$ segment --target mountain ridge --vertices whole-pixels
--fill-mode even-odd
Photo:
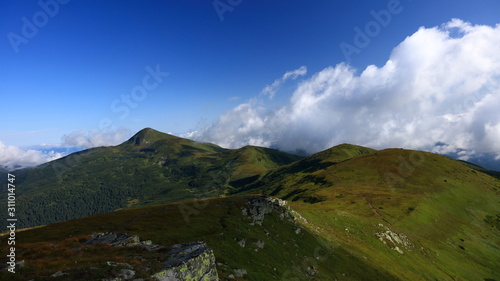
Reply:
[[[329,164],[327,154],[313,162],[307,159],[278,168],[239,188],[247,194],[261,193],[287,200],[292,208],[303,216],[310,230],[315,230],[332,243],[340,245],[359,255],[388,264],[391,272],[401,279],[420,280],[418,272],[425,272],[434,278],[476,280],[498,275],[491,269],[499,267],[500,215],[500,180],[448,157],[425,152],[400,149],[386,149],[360,155],[335,164]],[[385,255],[383,247],[395,251],[394,255]],[[403,275],[397,271],[414,268]],[[308,162],[316,165],[311,167],[300,162]],[[472,261],[461,264],[456,259]],[[416,266],[422,268],[415,271]],[[433,279],[428,277],[423,280]]]
[[[27,227],[70,219],[131,207],[165,203],[198,198],[221,196],[228,192],[231,188],[227,183],[232,180],[254,175],[300,159],[300,157],[267,148],[246,147],[239,150],[225,149],[213,144],[197,142],[163,133],[146,127],[118,146],[92,148],[77,152],[37,167],[16,171],[16,182],[18,186],[18,199],[21,209],[18,215],[22,218],[22,227]],[[0,193],[0,198],[6,195]]]
[[[322,196],[315,196],[311,190],[286,186],[289,180],[280,180],[289,174],[301,173],[295,177],[294,183],[311,183],[318,186],[330,184],[322,175],[318,175],[321,171],[377,151],[369,148],[347,144],[341,144],[306,157],[302,157],[267,148],[252,146],[246,146],[239,149],[226,149],[210,143],[202,143],[163,133],[150,128],[145,128],[118,146],[93,148],[73,153],[60,159],[32,168],[16,171],[16,181],[18,185],[18,199],[22,207],[20,215],[23,219],[24,227],[50,223],[126,208],[166,203],[192,199],[236,194],[257,193],[267,193],[255,186],[276,187],[266,194],[277,196],[287,190],[284,199],[300,197],[313,202],[322,200]],[[477,167],[471,167],[477,171],[494,175],[493,172]],[[63,214],[59,210],[66,210]]]
[[[48,254],[47,249],[58,251],[68,259],[87,263],[80,268],[70,267],[68,274],[80,274],[93,264],[70,249],[80,248],[76,241],[87,237],[90,233],[106,231],[127,232],[166,245],[201,240],[214,249],[219,275],[227,279],[238,272],[237,280],[354,280],[495,280],[500,278],[494,269],[500,267],[500,207],[500,180],[490,175],[486,169],[429,152],[400,149],[377,150],[349,144],[338,145],[304,158],[270,149],[252,146],[231,150],[207,143],[201,143],[146,129],[118,146],[96,148],[71,155],[55,163],[62,166],[54,170],[54,163],[16,175],[16,183],[21,191],[17,197],[20,221],[30,219],[33,225],[59,222],[21,232],[26,245],[19,248],[29,257],[26,263],[35,265],[25,271],[28,275],[37,270],[46,275],[61,269],[65,261]],[[113,257],[97,249],[92,249],[109,261],[120,258],[134,259],[129,255]],[[54,249],[53,241],[63,241],[63,248]],[[99,269],[113,275],[113,269],[106,267]],[[41,265],[51,262],[54,267],[46,269]],[[62,182],[57,182],[57,171],[61,171]],[[40,255],[29,249],[39,249]]]

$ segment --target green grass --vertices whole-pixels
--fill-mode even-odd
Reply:
[[[242,214],[242,209],[248,201],[257,197],[253,196],[242,196],[205,200],[197,203],[187,202],[125,210],[50,225],[17,233],[19,241],[17,246],[18,258],[25,260],[26,266],[14,275],[0,274],[0,280],[25,280],[33,276],[48,276],[60,270],[72,273],[68,278],[85,274],[86,278],[91,278],[91,273],[97,276],[108,273],[110,269],[102,266],[108,261],[123,262],[144,266],[149,265],[158,268],[158,257],[153,254],[136,249],[128,250],[99,246],[80,246],[90,233],[112,231],[139,235],[143,240],[150,239],[155,243],[167,246],[178,243],[193,241],[204,241],[214,251],[218,265],[219,276],[224,280],[237,269],[246,269],[248,274],[237,280],[368,280],[397,280],[382,269],[369,265],[340,247],[332,244],[305,229],[301,229],[300,233],[295,233],[299,226],[281,217],[275,212],[266,216],[262,225],[251,225],[251,220]],[[185,220],[179,209],[182,205],[194,208],[200,207],[199,212],[189,217],[189,224]],[[0,242],[2,253],[5,249],[6,239],[1,237]],[[264,241],[264,249],[255,245],[256,241]],[[153,260],[147,262],[139,260],[137,255]],[[241,247],[238,243],[242,239],[246,240],[245,247]],[[92,273],[91,267],[99,267],[99,271]],[[71,248],[82,248],[75,253]],[[2,264],[6,258],[0,258]]]
[[[288,200],[295,209],[311,222],[310,229],[319,229],[320,234],[331,242],[341,246],[357,257],[365,257],[367,263],[373,266],[381,265],[398,278],[408,280],[481,280],[485,278],[500,279],[500,272],[493,270],[500,267],[500,234],[495,221],[500,214],[500,181],[472,167],[446,157],[428,153],[398,149],[389,149],[366,153],[332,165],[328,157],[317,156],[313,161],[308,158],[270,172],[240,189],[250,193],[258,191]],[[414,246],[410,251],[403,249],[404,255],[400,254],[378,240],[375,234],[382,231],[380,223],[391,228],[393,232],[405,234]],[[316,164],[316,166],[306,165],[302,162]]]
[[[120,146],[94,149],[72,155],[55,163],[77,163],[63,175],[64,179],[61,183],[54,181],[53,166],[47,165],[17,174],[16,182],[20,188],[19,202],[23,218],[46,223],[124,208],[161,204],[195,198],[219,197],[231,194],[239,196],[144,207],[97,215],[19,232],[20,252],[29,265],[21,276],[37,274],[46,275],[58,268],[77,271],[85,270],[73,264],[51,259],[47,244],[61,241],[71,247],[86,235],[98,231],[123,231],[165,245],[202,240],[215,250],[221,278],[226,278],[237,268],[247,269],[245,280],[500,280],[500,216],[500,182],[495,173],[473,165],[430,153],[400,149],[375,150],[346,144],[340,145],[303,159],[279,151],[249,146],[236,150],[227,150],[211,144],[199,143],[145,129]],[[306,229],[296,235],[297,226],[274,213],[267,217],[262,226],[249,224],[248,219],[242,216],[241,209],[254,195],[262,193],[287,200],[292,208],[308,221],[302,224]],[[71,261],[81,258],[87,268],[113,258],[133,261],[134,257],[107,249],[90,249],[99,258],[93,261],[88,257],[77,257],[61,248],[61,256]],[[379,224],[408,238],[411,244],[409,248],[389,242],[382,243],[377,235],[387,230]],[[263,240],[266,248],[262,251],[253,244]],[[246,245],[243,249],[237,242],[245,237]],[[190,213],[188,223],[180,208]],[[393,250],[397,245],[404,254]],[[112,270],[104,268],[102,274]],[[3,239],[0,247],[7,245]]]

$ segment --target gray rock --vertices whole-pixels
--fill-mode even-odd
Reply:
[[[414,247],[406,235],[399,233],[393,232],[389,227],[382,225],[384,224],[380,224],[378,225],[386,230],[375,234],[379,239],[381,241],[385,244],[387,244],[386,240],[387,241],[390,242],[391,248],[401,254],[405,254],[404,253],[397,245],[398,244],[403,246],[409,251]]]
[[[202,242],[193,242],[181,244],[177,244],[167,249],[159,245],[153,244],[152,240],[141,241],[137,235],[130,236],[126,234],[108,233],[93,233],[90,239],[82,244],[87,245],[106,244],[116,247],[129,247],[136,246],[143,247],[151,251],[165,250],[166,254],[166,258],[163,269],[151,276],[152,279],[162,281],[190,280],[197,281],[205,281],[218,280],[218,276],[215,261],[215,257],[212,249],[208,248],[206,244]],[[108,266],[121,267],[119,277],[112,279],[106,279],[106,281],[117,280],[132,280],[136,273],[133,269],[133,265],[122,263],[107,261]],[[143,279],[134,279],[138,281]]]
[[[117,267],[122,267],[130,269],[134,267],[133,266],[127,263],[119,263],[111,261],[107,261],[106,264],[110,266],[116,267],[119,266]]]
[[[126,280],[130,280],[131,279],[135,276],[136,272],[130,269],[121,269],[120,274],[119,276]]]
[[[238,244],[242,247],[244,248],[246,244],[246,240],[244,237],[242,240],[238,241]]]
[[[258,248],[263,249],[265,244],[265,242],[261,240],[258,240],[255,242],[254,243]]]
[[[139,245],[140,243],[139,237],[135,235],[134,236],[130,236],[125,233],[124,234],[108,233],[92,233],[92,239],[83,243],[85,245],[107,244],[113,246],[132,246]]]
[[[141,241],[137,235],[130,236],[125,233],[120,234],[114,233],[94,233],[90,236],[93,238],[83,243],[85,245],[108,244],[108,245],[117,247],[120,246],[128,246],[126,247],[139,246],[144,247],[150,251],[154,251],[162,247],[158,245],[153,244],[151,240]]]
[[[242,277],[247,274],[247,271],[244,269],[235,269],[234,272],[236,277]]]
[[[26,266],[25,261],[23,260],[19,261],[16,261],[15,266],[15,268],[22,268]],[[4,264],[0,265],[0,271],[6,270],[6,269],[10,268],[10,265],[8,264]]]
[[[65,273],[61,271],[59,271],[51,275],[51,277],[58,277],[66,275],[68,275],[68,273]]]
[[[171,247],[167,253],[167,258],[164,264],[164,269],[152,276],[155,280],[164,281],[190,280],[203,281],[218,280],[218,276],[216,268],[215,257],[212,249],[208,248],[206,244],[202,242],[189,242],[191,243],[178,244]]]
[[[278,212],[281,219],[286,219],[292,222],[295,222],[289,211],[287,205],[286,201],[280,199],[267,196],[259,196],[261,197],[252,198],[242,209],[242,214],[251,218],[252,222],[251,221],[250,225],[256,225],[254,224],[262,225],[263,222],[266,215],[274,211]]]

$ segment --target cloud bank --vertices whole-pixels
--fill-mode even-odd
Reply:
[[[39,165],[62,157],[70,153],[84,149],[102,146],[110,146],[119,144],[129,138],[131,134],[130,130],[123,128],[119,128],[115,130],[101,131],[78,131],[62,136],[62,144],[52,146],[42,145],[24,149],[16,146],[6,145],[0,141],[0,168],[11,170]]]
[[[7,145],[0,141],[0,167],[9,170],[26,167],[34,166],[57,159],[65,155],[54,151],[44,152],[39,150],[29,149],[23,149],[19,147],[15,146]]]
[[[86,149],[87,148],[117,145],[121,143],[131,136],[131,130],[121,127],[115,130],[101,131],[94,131],[94,132],[82,130],[73,132],[62,137],[62,145],[66,147],[78,147]]]
[[[220,116],[216,122],[202,129],[185,135],[198,140],[212,142],[228,148],[237,148],[248,144],[279,148],[286,151],[306,150],[310,154],[344,142],[376,148],[398,147],[429,150],[441,153],[449,153],[464,149],[474,153],[500,153],[500,39],[500,23],[495,26],[472,25],[456,18],[438,27],[421,28],[394,48],[387,62],[381,67],[371,65],[359,73],[346,63],[326,68],[299,83],[287,103],[278,108],[267,106],[268,96],[262,94]],[[295,78],[306,73],[306,68],[302,67],[285,75],[263,90],[271,99],[280,84],[294,73]]]

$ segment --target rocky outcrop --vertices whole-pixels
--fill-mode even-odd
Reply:
[[[116,247],[132,247],[136,246],[143,247],[150,251],[157,251],[161,250],[161,253],[165,253],[165,260],[163,269],[151,275],[152,280],[165,281],[180,281],[184,280],[203,281],[207,281],[218,280],[215,258],[213,251],[204,242],[192,242],[181,244],[177,244],[167,248],[153,243],[149,240],[141,241],[137,235],[130,236],[125,233],[121,234],[113,233],[93,233],[90,239],[82,244],[87,245],[106,244]],[[132,266],[128,264],[124,264],[109,262],[107,265],[124,267],[120,272],[120,276],[111,280],[132,280],[135,274]]]
[[[323,229],[313,224],[303,217],[297,212],[290,208],[285,200],[264,195],[250,199],[242,209],[242,214],[250,218],[251,220],[250,225],[262,225],[263,222],[266,215],[270,214],[271,212],[276,211],[279,215],[280,219],[285,220],[285,219],[297,225],[295,232],[297,234],[301,233],[301,227],[305,227],[310,229],[318,233]]]
[[[285,200],[280,199],[267,196],[261,196],[250,199],[247,203],[242,209],[242,214],[251,218],[252,222],[249,224],[253,225],[257,224],[262,225],[265,216],[273,211],[278,212],[281,219],[286,219],[294,223],[294,219],[287,207],[287,204]]]
[[[409,250],[414,247],[412,243],[411,243],[406,235],[399,233],[394,232],[388,227],[382,224],[379,224],[379,228],[380,227],[384,229],[384,231],[376,233],[376,235],[379,239],[381,241],[392,249],[396,251],[401,254],[404,254],[403,250],[399,247],[401,246]]]
[[[107,244],[111,246],[126,246],[130,247],[135,246],[140,246],[145,248],[151,251],[161,248],[160,245],[153,244],[151,240],[141,241],[137,235],[130,236],[125,233],[124,234],[108,233],[93,233],[91,235],[92,239],[85,242],[82,244],[86,245]]]
[[[178,244],[171,247],[167,254],[168,258],[165,262],[165,266],[163,270],[153,275],[152,277],[160,281],[171,281],[194,280],[205,281],[218,280],[218,276],[215,261],[215,257],[212,249],[208,248],[206,244],[202,242],[189,242],[191,243]]]

